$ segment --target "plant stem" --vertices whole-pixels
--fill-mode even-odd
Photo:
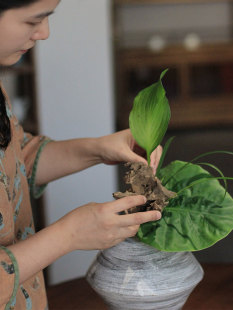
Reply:
[[[151,159],[150,158],[150,154],[151,153],[147,152],[147,158],[148,166],[150,166]]]

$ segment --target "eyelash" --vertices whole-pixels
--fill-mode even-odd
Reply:
[[[36,26],[40,24],[41,24],[41,20],[40,22],[28,22],[27,24],[31,26]]]

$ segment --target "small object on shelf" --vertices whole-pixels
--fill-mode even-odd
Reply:
[[[163,50],[164,49],[166,45],[166,41],[162,36],[158,35],[155,35],[151,37],[148,42],[148,48],[153,51],[155,52],[159,52]]]
[[[186,35],[183,41],[183,43],[186,49],[191,51],[194,50],[198,49],[199,48],[201,44],[201,40],[198,34],[194,33],[190,33]]]

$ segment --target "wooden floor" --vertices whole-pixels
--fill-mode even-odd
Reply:
[[[187,302],[183,308],[183,310],[233,310],[233,265],[221,265],[213,264],[209,265],[202,265],[205,272],[204,280],[198,285],[190,296]],[[71,281],[48,288],[49,310],[108,310],[101,299],[91,288],[88,284],[85,279],[79,279]]]

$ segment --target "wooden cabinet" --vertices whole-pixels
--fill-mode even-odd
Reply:
[[[114,0],[114,3],[117,5],[126,5],[145,4],[172,4],[185,3],[185,4],[192,3],[190,4],[197,3],[212,3],[221,1],[224,2],[224,0]],[[228,1],[231,2],[231,1],[232,0]]]
[[[153,51],[146,46],[134,47],[124,47],[121,43],[121,28],[117,16],[118,12],[124,5],[128,5],[128,10],[135,5],[142,4],[159,4],[192,3],[198,1],[149,1],[115,0],[114,5],[114,25],[115,45],[116,75],[117,129],[128,128],[128,116],[133,104],[133,100],[137,93],[143,88],[153,83],[159,78],[159,74],[166,68],[170,69],[163,81],[170,103],[172,114],[169,129],[198,128],[206,127],[209,128],[227,126],[233,126],[233,41],[221,42],[216,42],[201,43],[196,49],[188,49],[182,44],[178,43],[165,46],[161,51]],[[215,3],[219,1],[200,1],[197,3]],[[230,9],[232,1],[228,1]]]

